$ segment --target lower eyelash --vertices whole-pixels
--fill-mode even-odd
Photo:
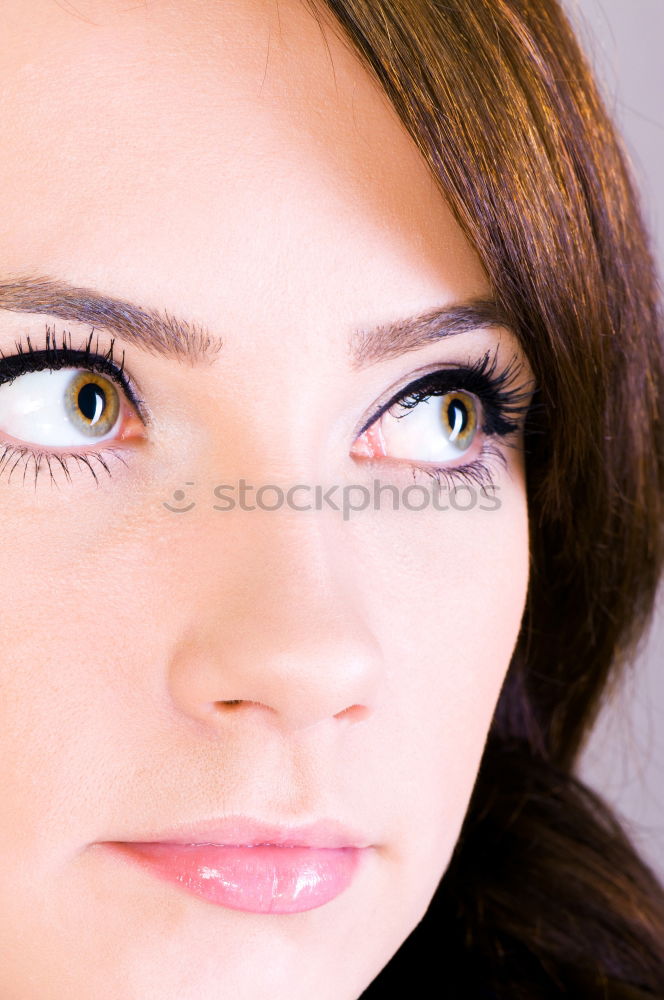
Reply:
[[[51,462],[61,469],[67,481],[71,482],[69,463],[75,460],[80,468],[81,464],[87,468],[99,487],[99,481],[92,464],[97,461],[110,478],[112,474],[105,459],[112,456],[119,459],[127,467],[127,463],[120,448],[107,448],[99,451],[84,453],[57,453],[45,451],[36,451],[28,446],[24,448],[0,442],[0,479],[9,470],[7,481],[9,483],[16,468],[23,464],[23,483],[24,485],[29,463],[32,459],[34,466],[34,480],[35,490],[40,471],[47,469],[52,484],[58,485],[51,466]]]
[[[497,483],[494,477],[492,466],[497,464],[504,469],[507,468],[507,460],[503,449],[488,439],[485,444],[479,457],[472,462],[463,466],[451,467],[410,466],[414,478],[422,474],[434,480],[439,488],[452,489],[460,485],[469,486],[473,485],[482,488],[497,489]],[[503,441],[503,447],[515,446]]]

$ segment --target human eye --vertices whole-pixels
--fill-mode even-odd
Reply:
[[[395,393],[364,423],[353,444],[351,455],[357,458],[395,461],[450,487],[461,484],[475,483],[480,486],[496,487],[492,464],[506,465],[506,447],[513,447],[530,405],[532,386],[523,376],[525,366],[515,354],[507,365],[499,367],[497,350],[488,351],[478,360],[465,366],[448,367],[428,372]]]
[[[17,467],[24,466],[23,480],[31,460],[34,464],[35,486],[40,470],[47,468],[54,483],[53,468],[61,468],[67,480],[71,479],[71,466],[74,461],[77,469],[88,469],[97,483],[96,467],[111,474],[108,461],[112,456],[124,462],[122,451],[128,443],[145,437],[145,422],[143,406],[133,381],[124,369],[124,360],[119,364],[113,357],[113,339],[106,353],[100,353],[97,338],[96,351],[92,350],[93,332],[80,348],[72,348],[71,335],[63,334],[60,347],[54,332],[47,325],[44,347],[35,347],[30,338],[16,344],[16,353],[0,357],[0,475],[9,470],[9,480]]]

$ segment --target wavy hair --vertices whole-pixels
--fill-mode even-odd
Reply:
[[[662,312],[651,245],[626,153],[605,108],[583,52],[557,0],[323,0],[336,26],[376,78],[424,157],[462,229],[480,256],[502,314],[519,337],[539,383],[525,430],[531,561],[529,590],[521,631],[499,700],[459,841],[425,917],[363,996],[420,995],[419,976],[427,977],[426,995],[469,1000],[535,1000],[552,997],[617,1000],[664,996],[664,890],[607,803],[579,779],[574,768],[605,698],[616,689],[650,620],[664,559],[664,357]],[[320,20],[316,0],[306,2]]]

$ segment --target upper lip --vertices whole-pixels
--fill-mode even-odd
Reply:
[[[324,818],[311,823],[296,825],[276,824],[250,817],[238,815],[231,815],[223,818],[213,818],[200,821],[182,823],[132,840],[136,842],[157,842],[179,844],[203,844],[225,846],[249,846],[272,845],[286,847],[335,848],[350,847],[364,848],[372,845],[370,840],[360,832],[343,825],[337,820]]]

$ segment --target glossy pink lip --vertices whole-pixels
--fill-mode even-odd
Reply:
[[[278,827],[240,817],[231,817],[222,821],[215,820],[181,826],[162,833],[152,840],[104,842],[109,846],[164,880],[176,883],[196,895],[218,905],[247,912],[281,914],[301,912],[321,906],[337,896],[349,886],[369,845],[365,838],[349,832],[332,820],[301,827]]]

